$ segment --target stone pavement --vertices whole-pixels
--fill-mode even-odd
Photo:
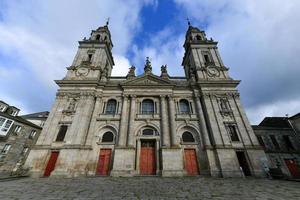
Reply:
[[[15,180],[0,181],[0,200],[13,199],[41,199],[45,200],[64,199],[77,199],[75,200],[88,199],[153,199],[157,200],[162,199],[214,199],[223,200],[227,199],[236,200],[287,200],[300,199],[300,182],[296,182],[280,180],[256,179],[224,179],[200,177],[169,178],[153,177],[142,177],[124,178],[102,177],[84,178],[69,178],[65,179],[59,178],[40,178],[38,179],[26,178]]]

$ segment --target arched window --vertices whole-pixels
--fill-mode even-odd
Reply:
[[[148,99],[147,99],[143,101],[142,104],[142,114],[154,114],[154,102],[152,100]]]
[[[142,135],[154,135],[154,133],[155,133],[153,129],[147,128],[148,129],[144,129],[142,132]]]
[[[190,132],[184,132],[182,136],[182,141],[185,142],[195,142],[195,140],[193,136]]]
[[[112,132],[107,132],[103,134],[102,138],[102,142],[113,142],[114,140],[114,136]]]
[[[116,100],[112,99],[110,99],[107,103],[106,110],[105,114],[115,114],[116,110],[116,104],[117,104]]]
[[[100,35],[98,35],[100,34],[96,35],[96,40],[100,40]]]
[[[180,113],[183,114],[190,114],[190,110],[189,103],[186,99],[182,99],[182,101],[181,99],[179,103],[180,109]]]
[[[202,39],[200,35],[196,35],[196,40],[202,40]]]

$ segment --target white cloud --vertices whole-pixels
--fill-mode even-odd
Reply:
[[[173,29],[166,28],[152,36],[148,44],[140,48],[135,45],[133,48],[134,53],[134,57],[133,61],[136,66],[139,66],[139,70],[142,70],[138,73],[143,73],[143,68],[145,61],[146,57],[149,57],[152,63],[153,73],[160,76],[160,66],[167,64],[168,70],[169,75],[184,75],[183,69],[181,65],[183,54],[183,49],[182,45],[184,41],[184,36],[175,34]]]
[[[112,71],[112,76],[124,76],[128,73],[129,69],[131,66],[129,60],[123,56],[119,55],[114,55],[115,66]]]
[[[300,1],[288,0],[284,1],[278,0],[267,0],[263,1],[255,0],[225,0],[223,1],[213,0],[191,1],[185,0],[175,0],[176,3],[183,8],[192,18],[192,24],[201,27],[202,24],[207,24],[206,31],[207,35],[219,41],[219,48],[224,62],[230,69],[230,73],[233,78],[241,79],[242,81],[240,88],[242,95],[242,99],[246,106],[246,110],[249,114],[251,122],[257,122],[257,117],[292,112],[288,106],[289,102],[293,102],[294,113],[300,111],[300,95],[299,91],[300,85],[299,79],[300,69],[300,59],[299,55],[300,49],[299,42],[300,28],[299,24],[300,18]],[[260,114],[255,117],[255,110],[259,110]],[[287,106],[282,106],[285,102]]]
[[[0,56],[4,57],[0,62],[0,83],[1,97],[12,102],[22,102],[22,105],[18,104],[21,109],[32,110],[48,110],[53,101],[56,88],[53,79],[61,79],[66,73],[66,68],[71,64],[76,52],[78,44],[75,42],[89,36],[91,30],[96,28],[105,24],[107,18],[110,17],[110,22],[109,27],[112,34],[114,46],[113,51],[115,58],[115,63],[121,66],[114,66],[119,69],[113,72],[119,74],[122,72],[127,73],[129,63],[125,55],[134,36],[140,29],[139,16],[141,8],[145,4],[152,6],[157,6],[157,1],[149,1],[127,0],[129,1],[115,0],[106,1],[94,0],[87,1],[75,0],[70,1],[66,0],[37,1],[33,0],[12,0],[1,3],[0,11],[1,15],[0,24]],[[12,68],[22,72],[22,76],[14,76]],[[16,79],[7,78],[8,69],[11,76]],[[16,92],[16,90],[21,90],[21,92]]]

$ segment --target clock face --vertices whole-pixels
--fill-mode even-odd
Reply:
[[[207,72],[208,76],[213,77],[219,77],[220,73],[218,69],[216,68],[218,67],[212,66],[208,66],[207,68]]]
[[[89,69],[87,68],[81,67],[76,70],[76,75],[79,76],[87,76],[89,72]]]

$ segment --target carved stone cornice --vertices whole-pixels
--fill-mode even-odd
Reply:
[[[58,91],[56,94],[57,97],[64,97],[73,98],[77,98],[81,95],[80,94],[79,92],[66,92]]]
[[[204,92],[202,93],[204,97],[208,97],[221,98],[227,97],[228,98],[235,97],[239,97],[239,93],[237,92]]]

